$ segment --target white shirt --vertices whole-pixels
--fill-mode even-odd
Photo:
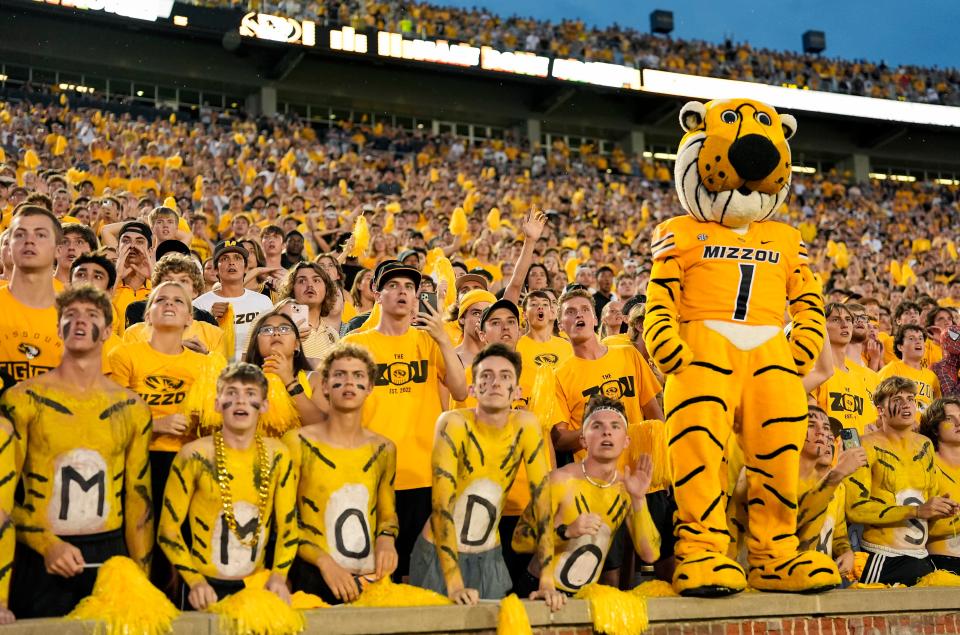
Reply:
[[[193,306],[210,312],[214,303],[221,302],[228,302],[232,305],[234,314],[235,352],[233,356],[229,361],[241,361],[246,350],[252,328],[260,314],[273,309],[273,304],[267,296],[245,288],[244,295],[236,297],[223,297],[212,291],[201,295],[193,301]]]

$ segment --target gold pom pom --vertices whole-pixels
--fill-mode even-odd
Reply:
[[[207,610],[221,616],[219,627],[224,632],[236,635],[246,635],[254,633],[261,635],[291,635],[303,631],[305,624],[302,614],[287,604],[275,594],[264,589],[246,588],[210,606]]]
[[[171,632],[173,622],[179,612],[163,593],[153,586],[141,568],[131,558],[116,556],[109,559],[101,566],[91,595],[81,601],[66,618],[78,620],[93,620],[102,622],[107,635],[125,635],[129,633],[141,633],[147,635],[159,635]]]
[[[945,570],[937,570],[922,577],[914,586],[921,587],[939,586],[948,587],[955,587],[960,586],[960,576]]]
[[[364,216],[361,215],[356,219],[352,234],[353,238],[353,245],[349,255],[352,257],[359,258],[365,253],[369,245],[370,239],[370,234],[368,222]]]
[[[511,594],[500,600],[500,610],[498,616],[497,635],[532,635],[532,630],[526,610],[523,604],[519,599],[516,594]]]
[[[671,475],[668,448],[668,433],[667,426],[664,422],[657,420],[646,420],[638,423],[631,424],[628,429],[628,434],[630,441],[627,451],[621,459],[621,463],[632,466],[636,465],[641,455],[646,454],[650,455],[653,462],[653,473],[651,479],[651,488],[666,487],[671,484]]]
[[[441,606],[453,604],[450,599],[433,591],[405,584],[395,584],[389,577],[385,577],[366,586],[359,597],[351,606],[366,607],[394,607],[429,606]]]
[[[449,231],[456,236],[460,236],[466,233],[468,226],[465,211],[462,207],[456,207],[451,216],[449,224]]]
[[[497,231],[500,227],[501,214],[499,208],[493,207],[489,212],[486,219],[487,225],[491,231]]]
[[[581,589],[576,595],[576,599],[584,599],[588,601],[595,631],[609,635],[638,635],[647,629],[648,619],[646,601],[644,597],[633,593],[621,591],[608,585],[592,584]]]
[[[678,595],[670,583],[662,580],[651,580],[641,584],[633,589],[632,593],[646,597],[675,597]]]

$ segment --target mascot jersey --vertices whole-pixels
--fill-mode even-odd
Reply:
[[[475,411],[465,409],[446,412],[438,423],[439,430],[432,455],[433,476],[431,529],[438,553],[440,568],[447,580],[459,578],[458,553],[484,553],[499,545],[498,527],[506,494],[521,464],[526,468],[531,490],[531,500],[540,538],[537,558],[542,566],[553,567],[553,533],[547,530],[551,517],[550,500],[547,486],[549,469],[546,446],[539,422],[533,414],[525,411],[512,411],[503,427],[490,426],[477,421]]]
[[[675,497],[677,503],[674,589],[685,595],[721,595],[744,589],[748,579],[739,565],[725,555],[731,538],[726,519],[724,458],[728,453],[735,415],[741,423],[737,441],[742,449],[747,482],[746,498],[750,529],[747,540],[750,585],[760,590],[807,591],[836,586],[840,581],[833,561],[814,551],[799,553],[796,526],[799,455],[807,424],[806,400],[800,379],[812,366],[823,344],[825,328],[821,287],[809,268],[807,251],[797,229],[769,219],[789,196],[792,163],[787,139],[796,131],[796,120],[756,101],[734,99],[703,104],[691,101],[681,109],[680,123],[687,132],[678,149],[674,180],[686,216],[669,219],[657,227],[651,241],[652,264],[644,324],[644,340],[651,357],[667,377],[664,396]],[[789,340],[783,333],[785,308],[792,318]]]
[[[258,500],[261,472],[256,442],[244,451],[225,446],[225,460],[236,527],[231,529],[224,513],[224,503],[218,479],[214,445],[211,437],[205,437],[185,445],[174,459],[165,490],[157,542],[188,586],[193,587],[206,577],[216,579],[241,579],[262,569],[271,525],[277,529],[273,556],[273,572],[286,577],[298,547],[295,500],[297,488],[297,478],[286,446],[276,439],[264,438],[269,466],[268,493],[263,517],[259,517]],[[183,522],[189,523],[192,545],[188,547],[181,530]]]
[[[849,522],[864,524],[863,543],[865,550],[890,555],[907,555],[919,558],[927,557],[928,521],[915,516],[918,507],[940,492],[932,442],[917,434],[911,434],[901,442],[893,442],[878,432],[863,437],[862,444],[867,454],[868,465],[857,470],[846,481],[846,511]]]
[[[646,562],[652,563],[659,558],[660,536],[645,504],[639,509],[633,509],[631,498],[621,480],[613,487],[601,488],[582,478],[556,471],[551,474],[550,489],[554,526],[572,524],[581,514],[592,513],[599,515],[602,523],[600,530],[594,535],[585,535],[565,540],[558,535],[555,540],[555,583],[558,589],[574,594],[583,587],[597,581],[603,570],[603,566],[613,539],[621,525],[626,522],[636,552]],[[536,543],[536,533],[532,509],[528,507],[519,521],[513,537],[513,548],[519,553],[533,553]],[[534,563],[534,571],[539,573],[539,567]]]
[[[398,524],[393,486],[395,475],[396,452],[392,443],[380,436],[355,448],[343,448],[306,438],[300,430],[291,430],[282,439],[290,450],[295,470],[300,474],[297,496],[300,536],[298,555],[302,560],[315,565],[323,553],[327,554],[343,568],[356,576],[375,572],[374,544],[380,535],[398,536]]]
[[[17,539],[41,555],[60,542],[60,537],[93,535],[123,529],[129,556],[146,569],[154,541],[148,447],[152,424],[148,407],[131,392],[117,385],[80,395],[68,393],[43,376],[10,388],[2,397],[2,408],[14,427],[24,461],[22,472],[25,499],[14,510]]]

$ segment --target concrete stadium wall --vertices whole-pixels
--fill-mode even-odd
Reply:
[[[809,596],[797,595],[746,593],[723,599],[654,598],[648,601],[651,635],[752,635],[760,632],[781,635],[857,635],[960,634],[960,594],[956,588],[848,590]],[[498,609],[496,602],[483,602],[479,606],[390,609],[353,609],[345,607],[308,611],[306,633],[322,633],[330,635],[395,634],[402,633],[495,635]],[[593,632],[587,602],[571,600],[562,612],[551,615],[542,603],[525,603],[536,635],[588,635]],[[55,620],[24,620],[2,630],[7,635],[34,635],[56,631],[58,635],[89,635],[95,625],[90,623]],[[219,632],[217,618],[205,614],[185,613],[175,623],[175,635],[212,635]]]

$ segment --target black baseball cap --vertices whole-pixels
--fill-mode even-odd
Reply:
[[[145,237],[148,243],[152,244],[153,239],[152,230],[147,224],[140,221],[129,221],[123,225],[117,237],[119,241],[125,233],[136,233]]]
[[[190,250],[186,244],[179,240],[174,239],[170,239],[161,242],[157,247],[155,251],[155,256],[158,261],[165,255],[169,253],[177,253],[185,255],[190,255]]]
[[[232,240],[221,241],[216,247],[214,254],[214,264],[216,265],[222,256],[228,253],[237,253],[241,255],[246,263],[249,255],[248,251],[236,241]]]
[[[387,282],[392,279],[400,277],[404,277],[410,279],[414,282],[415,286],[419,287],[421,277],[421,273],[416,269],[397,261],[386,261],[379,266],[376,278],[376,290],[381,291]]]
[[[484,310],[481,317],[479,326],[482,329],[489,317],[496,311],[501,309],[505,309],[511,312],[517,319],[519,321],[520,317],[520,313],[519,309],[515,303],[506,299],[499,299]]]

